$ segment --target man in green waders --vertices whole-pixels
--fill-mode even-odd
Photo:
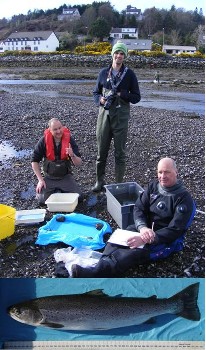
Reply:
[[[108,67],[101,70],[98,77],[95,88],[93,92],[95,102],[99,107],[99,111],[96,130],[97,144],[98,149],[96,165],[96,183],[92,189],[95,193],[101,191],[105,183],[104,181],[106,162],[112,138],[114,139],[115,169],[115,179],[116,183],[122,183],[125,172],[126,144],[128,129],[128,121],[130,117],[130,103],[135,104],[139,102],[141,98],[139,88],[137,77],[133,71],[124,65],[123,61],[127,56],[128,51],[126,45],[121,42],[117,42],[113,47],[111,52],[112,58],[112,64]]]

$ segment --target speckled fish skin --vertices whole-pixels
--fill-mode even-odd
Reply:
[[[169,298],[158,299],[155,295],[148,298],[125,297],[117,296],[112,297],[105,294],[100,290],[96,290],[82,294],[68,295],[62,295],[43,297],[20,303],[9,307],[7,311],[11,317],[20,322],[35,326],[43,326],[65,330],[104,330],[142,324],[147,321],[156,316],[167,314],[174,314],[195,321],[200,320],[200,312],[197,303],[199,288],[199,282],[191,285]]]

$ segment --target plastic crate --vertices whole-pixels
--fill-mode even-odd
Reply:
[[[107,204],[107,209],[110,214],[121,229],[126,229],[130,225],[134,223],[133,214],[134,205],[140,194],[140,193],[144,191],[142,187],[138,184],[134,182],[125,182],[127,183],[112,184],[104,186],[106,190]]]
[[[0,204],[0,240],[10,236],[13,235],[15,228],[15,219],[16,209],[12,207],[2,204]]]
[[[73,212],[75,209],[78,203],[78,199],[79,195],[78,193],[55,193],[51,195],[50,196],[45,202],[50,212]]]

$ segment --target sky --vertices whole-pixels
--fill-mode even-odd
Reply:
[[[0,19],[5,18],[9,19],[14,15],[27,14],[29,10],[33,12],[35,10],[46,10],[50,9],[57,8],[65,4],[69,7],[70,6],[88,4],[92,4],[95,0],[71,0],[69,2],[62,0],[22,0],[18,1],[10,0],[0,0]],[[137,0],[126,0],[122,1],[116,0],[110,0],[111,5],[119,12],[125,9],[127,5],[130,5],[137,8],[142,10],[142,12],[147,8],[155,7],[159,9],[170,9],[173,4],[177,8],[183,8],[187,11],[194,11],[197,6],[199,11],[201,7],[205,16],[205,0],[167,0],[164,2],[161,0],[148,0],[142,3],[142,1],[138,2]],[[101,0],[96,0],[96,2],[101,2]]]

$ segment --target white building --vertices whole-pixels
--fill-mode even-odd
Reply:
[[[35,52],[49,52],[56,51],[56,48],[59,47],[59,41],[57,37],[53,31],[37,31],[33,32],[16,32],[12,33],[4,40],[3,44],[3,48],[0,52],[9,51],[16,51],[29,50]]]
[[[194,54],[196,51],[196,47],[192,46],[185,46],[169,45],[163,45],[162,50],[164,52],[168,54],[182,54],[180,53]]]
[[[2,42],[0,42],[0,53],[3,53],[4,51],[4,43]]]
[[[148,39],[122,39],[121,42],[125,44],[127,47],[128,51],[132,50],[133,51],[151,51],[152,45],[152,40]],[[113,45],[119,40],[115,39],[113,42]]]
[[[58,16],[58,20],[62,21],[65,20],[70,21],[80,19],[81,16],[80,15],[78,8],[64,8],[62,14]]]
[[[125,12],[126,16],[129,17],[133,16],[137,19],[135,20],[141,21],[143,17],[141,10],[142,9],[138,9],[135,7],[130,6],[132,5],[128,5]]]
[[[110,37],[117,39],[121,39],[126,37],[137,38],[138,38],[138,28],[112,28],[111,32],[110,33]]]

